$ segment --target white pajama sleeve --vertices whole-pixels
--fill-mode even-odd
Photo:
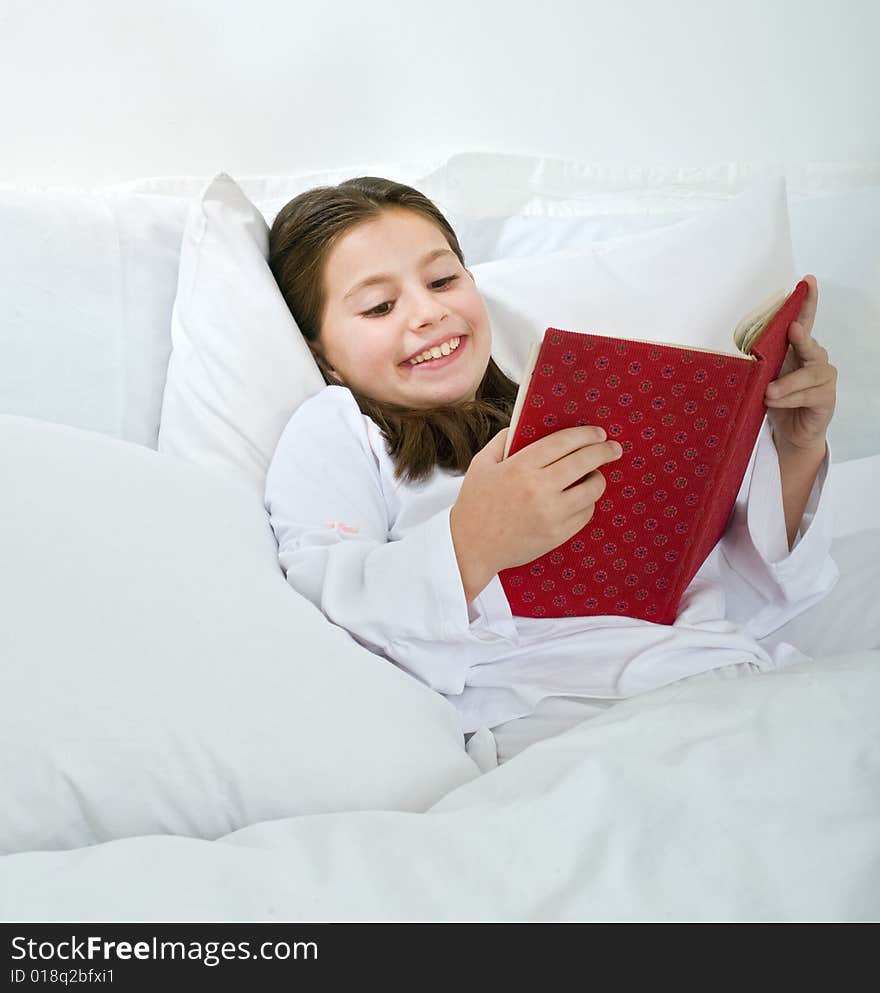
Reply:
[[[451,535],[449,506],[406,532],[399,540],[388,541],[389,521],[377,465],[366,434],[337,407],[323,403],[316,417],[301,407],[304,416],[298,422],[296,413],[284,431],[267,474],[265,502],[279,547],[279,560],[289,584],[367,649],[386,656],[430,687],[444,694],[462,693],[469,664],[466,652],[456,651],[455,642],[469,637],[468,611]]]
[[[756,639],[765,637],[827,596],[839,578],[839,571],[830,554],[833,531],[833,495],[826,484],[830,462],[830,447],[821,463],[791,550],[789,550],[785,524],[779,463],[769,421],[766,416],[752,455],[751,471],[746,474],[725,533],[719,543],[721,579],[726,598],[726,616],[745,627]]]

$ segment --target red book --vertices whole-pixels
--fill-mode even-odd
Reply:
[[[798,316],[809,286],[802,280],[788,296],[783,290],[742,319],[733,333],[737,351],[730,353],[550,328],[531,347],[513,413],[504,458],[558,429],[582,425],[599,425],[624,448],[620,459],[599,467],[608,482],[587,525],[563,544],[526,564],[498,572],[513,615],[535,617],[619,615],[672,625],[684,591],[725,531],[766,411],[763,399],[767,385],[778,376],[788,348],[787,329]]]

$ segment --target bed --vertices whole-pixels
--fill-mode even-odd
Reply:
[[[880,359],[880,173],[792,167],[784,176],[742,163],[715,170],[619,168],[524,156],[465,153],[425,162],[372,163],[306,176],[160,177],[97,190],[0,188],[0,546],[3,550],[0,656],[0,917],[7,921],[854,921],[880,918],[880,399],[873,382]],[[548,324],[636,335],[649,318],[658,339],[723,347],[738,317],[778,288],[814,272],[821,296],[814,334],[839,370],[838,406],[829,434],[839,581],[825,602],[770,636],[797,646],[814,660],[745,681],[673,685],[629,700],[491,769],[468,751],[449,701],[362,647],[286,585],[262,502],[262,481],[275,442],[293,409],[323,386],[265,265],[269,223],[298,191],[358,174],[386,175],[431,195],[451,221],[489,307],[498,364],[516,376],[532,338]]]

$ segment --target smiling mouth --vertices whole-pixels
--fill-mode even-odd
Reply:
[[[461,340],[461,336],[453,336],[437,346],[433,346],[404,361],[404,365],[415,365],[438,360],[450,354],[459,347]]]
[[[440,369],[454,362],[463,348],[466,340],[466,336],[455,336],[440,347],[436,347],[412,359],[404,361],[401,365],[405,368],[415,371],[427,372],[434,369]],[[430,354],[431,358],[424,358],[426,354]]]

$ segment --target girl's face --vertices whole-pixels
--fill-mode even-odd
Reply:
[[[441,230],[421,214],[395,207],[347,231],[330,250],[324,268],[325,305],[319,342],[315,345],[331,368],[330,377],[374,400],[407,406],[416,409],[473,399],[487,367],[491,350],[491,333],[487,309],[471,275],[450,248]],[[441,357],[411,363],[414,357],[439,346]]]

